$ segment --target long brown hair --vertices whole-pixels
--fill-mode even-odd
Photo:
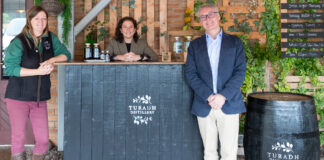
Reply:
[[[47,20],[48,18],[48,14],[46,10],[39,6],[33,6],[32,8],[28,10],[26,18],[26,24],[23,29],[22,33],[27,37],[28,33],[30,33],[35,43],[35,44],[37,48],[40,38],[43,36],[49,31],[48,26],[48,20],[46,26],[42,34],[38,37],[34,34],[33,29],[31,23],[32,18],[34,18],[38,13],[43,11],[46,15]]]
[[[132,22],[134,26],[135,32],[133,36],[134,41],[135,41],[136,43],[139,38],[139,36],[137,32],[137,23],[135,19],[131,17],[125,17],[121,19],[120,19],[117,25],[115,32],[115,38],[114,36],[115,40],[116,40],[121,43],[125,40],[124,39],[123,35],[120,30],[122,27],[122,23],[123,25],[124,21],[130,21]]]

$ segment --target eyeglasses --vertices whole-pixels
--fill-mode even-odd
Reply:
[[[203,15],[199,16],[200,21],[204,21],[207,20],[207,16],[209,18],[214,18],[216,14],[216,13],[220,13],[218,12],[210,12],[206,15]]]

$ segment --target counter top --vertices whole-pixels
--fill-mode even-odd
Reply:
[[[76,61],[72,61],[70,62],[66,62],[54,63],[57,65],[130,65],[139,64],[144,65],[142,64],[147,65],[161,65],[178,64],[185,64],[185,62],[96,62],[92,63],[90,62]]]
[[[185,64],[185,62],[94,62],[94,63],[78,61],[73,61],[69,62],[63,62],[55,63],[55,65],[132,65],[137,64],[154,65],[161,65],[178,64]],[[4,63],[0,63],[1,66]]]

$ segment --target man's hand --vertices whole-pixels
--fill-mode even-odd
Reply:
[[[210,104],[211,108],[216,109],[221,109],[223,106],[226,100],[226,99],[223,95],[219,94],[215,94],[217,95],[210,95],[208,98],[209,106]]]

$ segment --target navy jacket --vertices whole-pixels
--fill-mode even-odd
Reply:
[[[226,114],[234,114],[241,113],[246,111],[243,99],[240,88],[243,83],[245,76],[246,68],[246,64],[244,50],[241,40],[236,36],[230,35],[223,32],[222,38],[218,70],[217,90],[219,94],[221,94],[226,97],[226,101],[221,110]],[[208,103],[207,99],[213,92],[212,74],[211,69],[208,53],[207,47],[206,36],[204,35],[196,39],[191,42],[188,49],[187,61],[185,67],[185,75],[188,83],[194,91],[194,98],[192,106],[192,113],[197,116],[205,117],[210,113],[211,108]]]

